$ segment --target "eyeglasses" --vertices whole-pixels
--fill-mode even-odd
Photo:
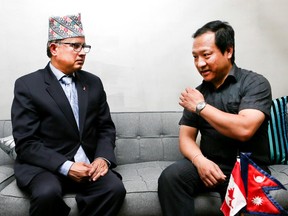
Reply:
[[[57,43],[59,44],[63,44],[70,45],[73,49],[75,52],[79,52],[83,49],[85,53],[89,53],[89,52],[91,48],[91,46],[89,45],[78,43],[61,42],[59,42]]]

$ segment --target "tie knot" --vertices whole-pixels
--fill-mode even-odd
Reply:
[[[72,76],[68,76],[66,75],[61,78],[61,82],[65,84],[66,85],[68,85],[72,83]]]

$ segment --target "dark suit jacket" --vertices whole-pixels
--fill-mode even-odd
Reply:
[[[97,157],[103,157],[107,159],[111,162],[111,168],[116,167],[116,161],[114,153],[115,141],[115,126],[111,119],[110,112],[106,99],[106,95],[101,80],[96,76],[90,73],[80,70],[75,73],[79,104],[79,131],[70,105],[62,88],[48,64],[45,68],[21,77],[15,81],[14,98],[12,108],[12,118],[13,134],[16,144],[17,159],[15,165],[15,175],[19,186],[26,186],[36,174],[46,170],[56,173],[58,168],[67,160],[72,160],[81,144],[86,154],[91,162]]]

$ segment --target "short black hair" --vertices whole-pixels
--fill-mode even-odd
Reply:
[[[214,32],[215,34],[215,45],[218,47],[222,54],[229,48],[233,47],[233,52],[231,60],[231,63],[234,64],[235,58],[235,41],[234,36],[235,34],[233,29],[229,23],[228,22],[216,20],[217,21],[213,21],[209,22],[200,28],[194,33],[192,37],[195,39],[197,37],[205,33],[210,32]]]

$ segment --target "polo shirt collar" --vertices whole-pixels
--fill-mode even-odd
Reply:
[[[236,83],[238,81],[239,77],[239,71],[237,65],[234,63],[231,70],[230,71],[227,77],[224,82],[218,89],[220,89],[228,83]],[[204,80],[202,81],[203,85],[206,85],[209,89],[214,90],[215,90],[215,88],[213,84]]]

